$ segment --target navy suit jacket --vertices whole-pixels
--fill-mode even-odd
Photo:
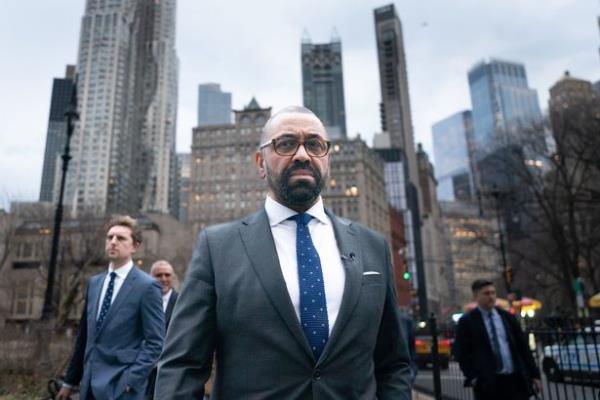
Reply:
[[[149,374],[161,353],[165,331],[165,326],[160,285],[148,275],[134,266],[128,274],[115,298],[101,327],[96,331],[96,320],[102,287],[107,271],[103,272],[90,278],[86,291],[85,304],[72,357],[65,378],[65,383],[72,385],[80,385],[80,398],[87,399],[91,389],[96,400],[128,399],[143,399]],[[128,386],[131,390],[126,392]]]

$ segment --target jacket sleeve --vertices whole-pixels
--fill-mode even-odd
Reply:
[[[466,378],[465,385],[470,385],[472,380],[479,376],[475,367],[474,358],[472,333],[470,328],[469,319],[470,315],[467,314],[459,320],[456,332],[454,346],[454,357],[458,360],[460,368]]]
[[[85,301],[81,318],[78,325],[78,332],[76,338],[72,357],[69,363],[67,371],[65,375],[64,382],[69,385],[76,386],[80,383],[83,373],[83,368],[87,338],[87,319],[88,297],[88,289],[86,289]]]
[[[377,400],[411,400],[410,367],[410,358],[407,343],[407,336],[403,328],[397,302],[393,275],[388,247],[384,240],[384,251],[386,255],[386,263],[387,279],[385,304],[374,355],[375,371],[375,376],[377,384]]]
[[[157,281],[152,281],[145,289],[145,294],[142,298],[141,309],[141,320],[143,339],[142,345],[135,362],[128,370],[127,385],[139,392],[145,387],[150,373],[158,360],[163,346],[165,327],[164,316],[160,286]]]
[[[216,337],[216,313],[215,309],[216,301],[211,257],[206,229],[199,235],[185,281],[179,294],[168,329],[165,347],[158,364],[158,372],[155,395],[155,399],[165,400],[174,399],[198,399],[204,397],[204,385],[210,376]]]
[[[529,377],[536,379],[540,379],[540,372],[533,357],[532,353],[527,342],[525,334],[522,330],[517,319],[513,316],[507,313],[507,317],[515,340],[515,344],[517,348],[517,351],[520,355],[524,363],[524,366]]]

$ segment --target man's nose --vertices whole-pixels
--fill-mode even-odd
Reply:
[[[303,144],[300,144],[296,152],[293,157],[294,160],[304,161],[305,160],[310,160],[311,158]]]

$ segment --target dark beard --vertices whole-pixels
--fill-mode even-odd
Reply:
[[[296,161],[293,165],[283,171],[279,177],[274,179],[271,173],[267,174],[267,179],[270,187],[277,195],[278,199],[284,205],[292,209],[299,208],[307,208],[313,205],[323,189],[324,182],[321,173],[310,165],[309,161],[303,162]],[[314,182],[299,180],[290,185],[290,179],[292,172],[302,169],[310,171],[316,181]]]

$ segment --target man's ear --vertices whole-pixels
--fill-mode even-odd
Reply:
[[[257,151],[255,155],[255,162],[257,166],[258,172],[260,176],[263,180],[266,176],[266,172],[265,161],[260,151]]]

